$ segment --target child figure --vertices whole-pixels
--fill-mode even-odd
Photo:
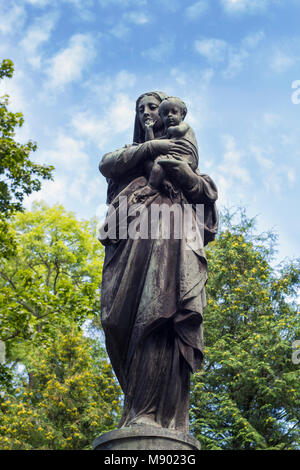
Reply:
[[[175,139],[178,144],[179,139],[188,153],[182,153],[182,155],[167,155],[159,156],[153,161],[147,161],[146,164],[147,170],[149,174],[149,179],[148,179],[150,186],[157,188],[162,185],[166,175],[163,167],[158,163],[162,159],[174,159],[181,160],[189,164],[193,171],[197,170],[198,162],[198,156],[196,139],[193,131],[189,125],[184,120],[187,113],[186,105],[177,97],[166,97],[161,103],[158,111],[164,125],[165,129],[167,135],[161,138]],[[150,140],[154,139],[153,127],[154,123],[150,120],[146,125],[145,140]]]

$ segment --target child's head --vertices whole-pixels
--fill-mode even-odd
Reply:
[[[175,126],[179,125],[179,123],[183,121],[187,113],[187,109],[185,103],[176,97],[166,97],[161,103],[159,107],[158,112],[164,124],[165,128],[169,128],[171,126]]]

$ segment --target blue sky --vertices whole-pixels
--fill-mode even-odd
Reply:
[[[98,164],[103,154],[121,147],[132,140],[135,100],[141,93],[156,89],[178,96],[186,102],[188,109],[186,120],[196,131],[199,149],[199,168],[214,179],[219,189],[219,207],[245,206],[249,216],[257,216],[259,230],[275,229],[279,236],[278,258],[298,256],[299,215],[300,105],[297,92],[291,85],[300,78],[300,37],[299,28],[300,2],[294,0],[0,0],[0,58],[11,58],[15,64],[15,77],[1,84],[0,94],[7,93],[11,96],[11,110],[24,112],[25,126],[16,134],[19,141],[35,140],[39,148],[34,157],[36,161],[55,165],[55,181],[43,183],[43,189],[26,199],[28,209],[34,199],[42,199],[51,204],[59,202],[82,218],[101,217],[105,207],[106,183],[98,171]]]

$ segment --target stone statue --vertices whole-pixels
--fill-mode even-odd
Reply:
[[[178,140],[184,138],[185,142],[184,143],[190,142],[190,147],[186,153],[175,155],[164,155],[156,157],[154,161],[148,159],[145,163],[146,168],[148,171],[147,175],[150,186],[157,188],[163,184],[163,186],[167,185],[169,181],[162,181],[165,175],[165,171],[161,163],[165,158],[179,159],[189,164],[193,170],[196,170],[198,166],[198,155],[196,139],[194,133],[188,124],[184,120],[187,113],[187,109],[185,104],[181,100],[176,97],[166,97],[161,103],[158,109],[158,113],[162,120],[166,134],[166,137],[175,140],[179,143]],[[146,128],[145,137],[145,141],[152,140],[154,139],[154,133],[153,131],[154,121],[150,119],[145,122]]]
[[[120,428],[137,425],[149,425],[189,433],[189,396],[190,374],[198,369],[203,359],[203,311],[205,307],[205,285],[207,278],[207,265],[204,248],[207,243],[213,240],[217,231],[218,219],[215,203],[217,196],[217,189],[211,178],[198,170],[198,156],[196,139],[192,130],[184,121],[186,110],[185,105],[177,98],[168,98],[165,93],[156,91],[143,94],[137,100],[133,144],[104,155],[100,163],[100,172],[107,178],[108,186],[107,203],[120,213],[120,196],[126,199],[129,208],[134,204],[142,204],[144,217],[149,218],[153,204],[182,207],[186,204],[204,204],[204,212],[202,244],[194,249],[187,249],[188,239],[184,236],[129,238],[120,237],[120,229],[113,238],[98,237],[105,247],[101,300],[101,317],[106,339],[106,347],[114,370],[125,396]],[[163,233],[165,217],[159,217],[159,234]],[[135,218],[134,213],[127,216],[126,223]],[[108,223],[109,214],[103,226]]]

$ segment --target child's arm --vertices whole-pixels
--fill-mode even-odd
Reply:
[[[176,126],[170,126],[167,130],[167,132],[168,136],[172,138],[172,137],[179,138],[184,136],[189,129],[189,125],[186,122],[182,121]]]

